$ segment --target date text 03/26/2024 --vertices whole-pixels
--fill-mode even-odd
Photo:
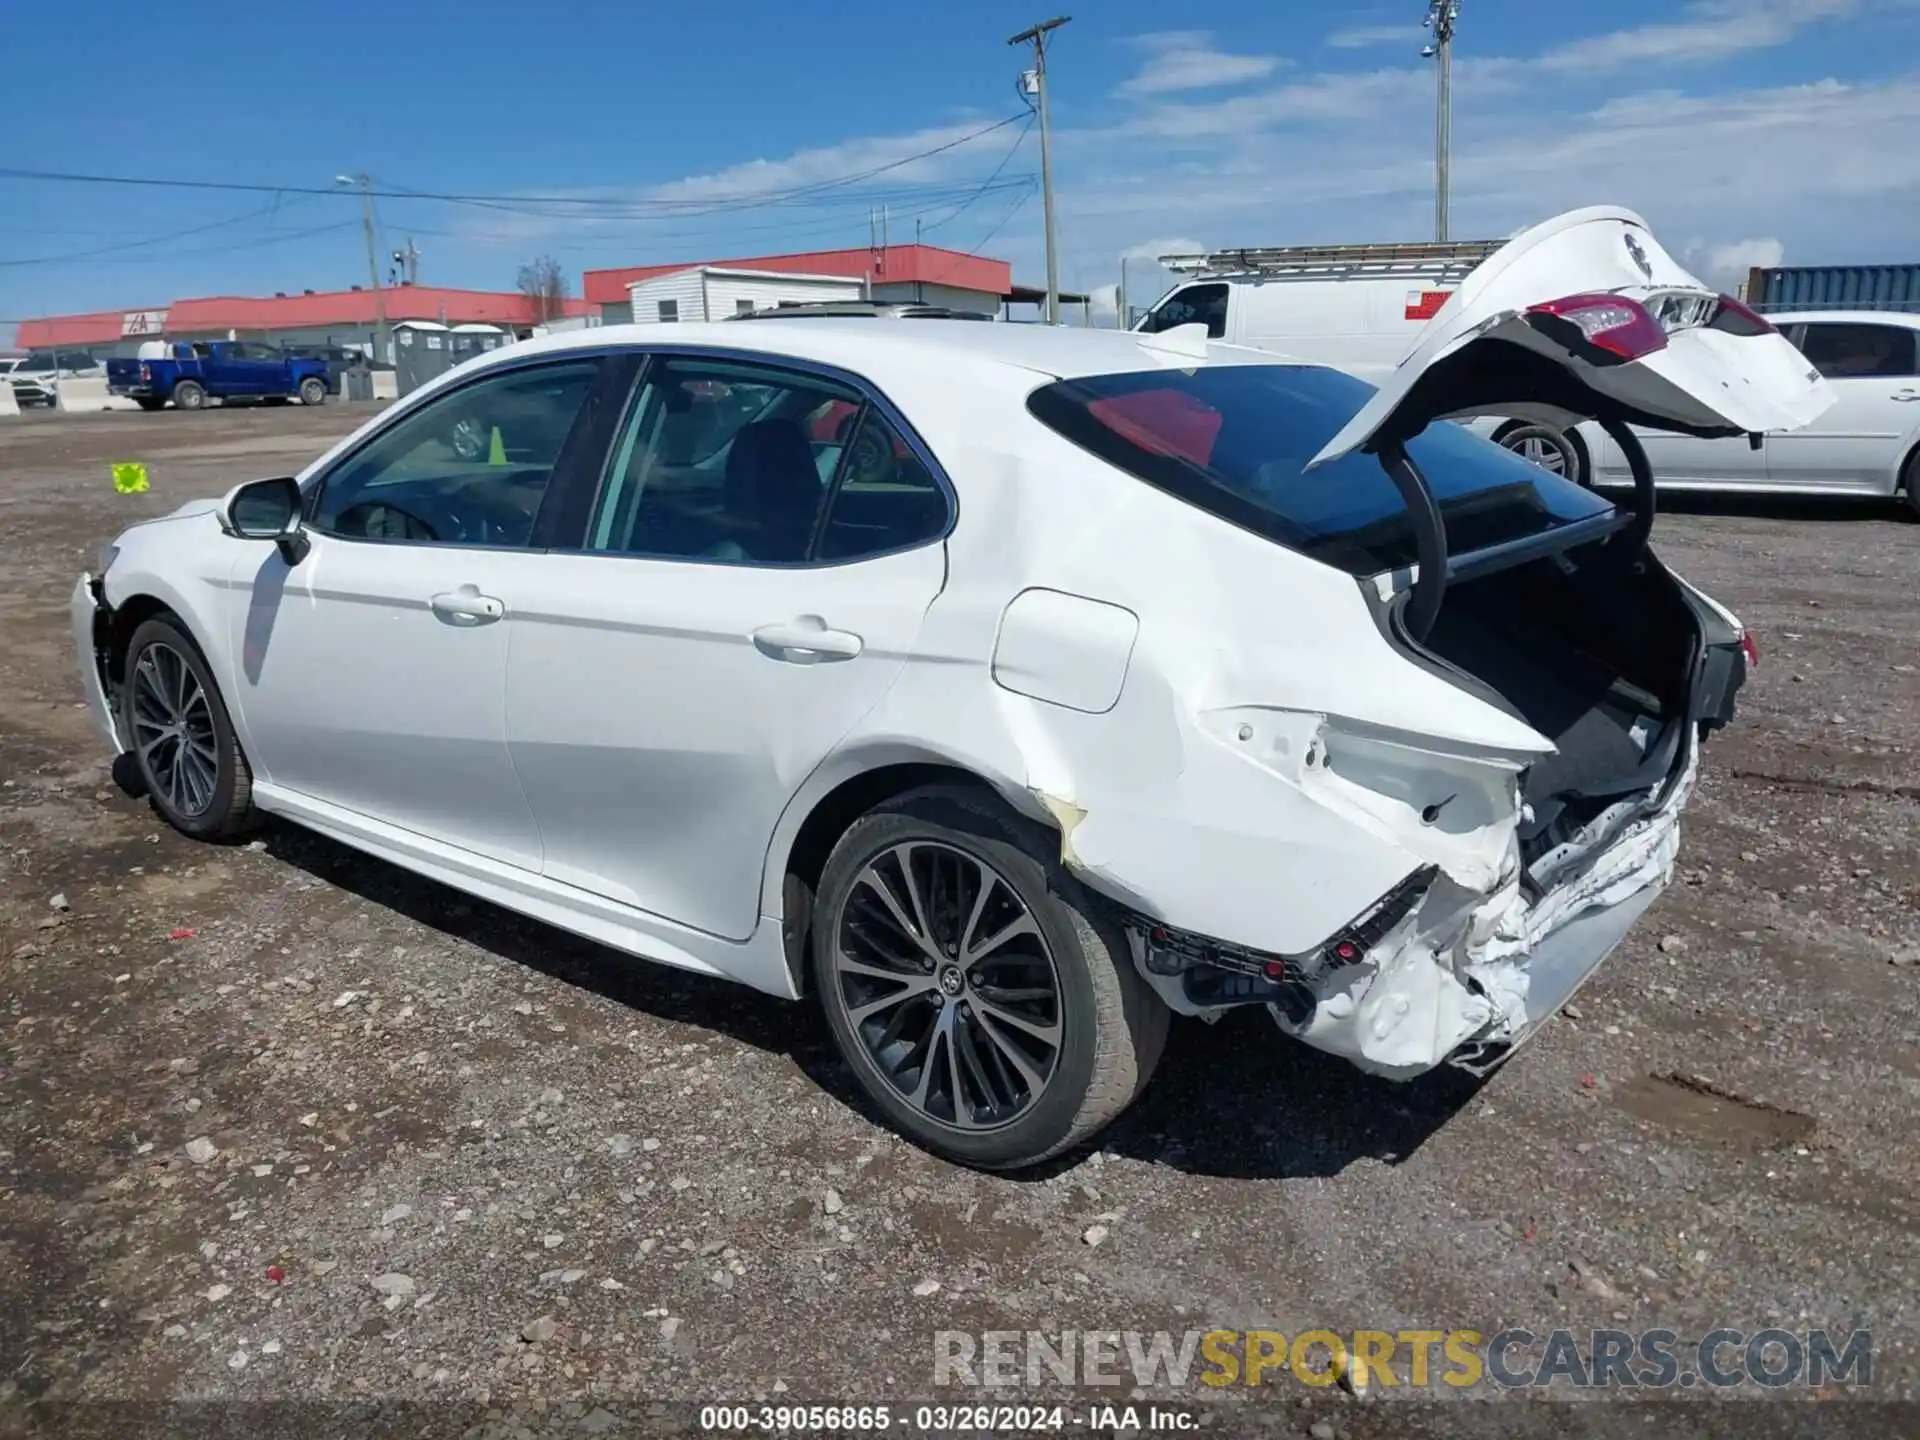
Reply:
[[[708,1405],[699,1410],[700,1430],[718,1433],[789,1435],[886,1433],[921,1434],[981,1433],[986,1434],[1078,1432],[1101,1434],[1178,1433],[1199,1429],[1199,1414],[1184,1407],[1138,1404],[1065,1406],[958,1403],[923,1405]]]

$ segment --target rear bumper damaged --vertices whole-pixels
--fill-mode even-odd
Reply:
[[[1269,955],[1177,932],[1147,919],[1130,919],[1127,928],[1137,968],[1169,1004],[1180,1012],[1216,1020],[1230,1005],[1265,1002],[1282,1031],[1373,1074],[1407,1080],[1445,1063],[1480,1074],[1501,1063],[1566,1003],[1646,911],[1671,879],[1679,841],[1679,821],[1698,769],[1697,739],[1672,780],[1657,793],[1643,793],[1594,818],[1580,837],[1556,851],[1548,889],[1537,864],[1530,883],[1516,860],[1495,884],[1480,889],[1410,853],[1408,878],[1316,951],[1305,955]]]

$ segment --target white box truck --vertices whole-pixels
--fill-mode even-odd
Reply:
[[[1273,352],[1348,372],[1377,384],[1395,371],[1429,323],[1467,276],[1508,242],[1501,240],[1245,248],[1159,256],[1160,264],[1184,277],[1132,327],[1139,332],[1158,332],[1180,325],[1204,323],[1209,337]],[[1517,418],[1489,417],[1470,426],[1544,467],[1584,484],[1589,478],[1588,458],[1579,436]]]

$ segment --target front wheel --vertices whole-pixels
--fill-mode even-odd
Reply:
[[[123,732],[153,807],[170,826],[195,839],[228,839],[249,829],[255,817],[251,802],[251,773],[214,680],[198,647],[172,616],[158,616],[141,624],[130,639],[122,694]]]
[[[1115,1119],[1144,1087],[1164,1046],[1171,1014],[1136,972],[1125,936],[1110,914],[1060,865],[1058,839],[985,793],[958,787],[930,787],[885,802],[848,828],[824,867],[811,940],[814,977],[834,1039],[862,1088],[897,1129],[924,1147],[961,1163],[1000,1170],[1034,1164],[1076,1145]]]
[[[303,405],[316,406],[324,404],[328,393],[326,383],[318,377],[309,376],[301,381],[298,390],[299,399]]]
[[[1902,474],[1902,489],[1909,519],[1920,523],[1920,449],[1907,459]]]
[[[1497,438],[1499,444],[1549,472],[1583,485],[1587,482],[1579,450],[1568,433],[1555,427],[1539,424],[1523,424],[1501,432]]]

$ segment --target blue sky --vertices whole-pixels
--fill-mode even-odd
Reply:
[[[1020,280],[1042,279],[1037,143],[1020,122],[964,139],[1023,110],[1013,85],[1024,60],[1004,39],[1051,10],[1030,0],[924,0],[921,4],[747,0],[708,6],[474,0],[337,0],[316,9],[206,0],[186,8],[111,2],[13,6],[7,24],[8,167],[323,189],[343,170],[375,177],[383,249],[416,238],[424,283],[507,289],[521,260],[549,252],[573,275],[589,267],[865,244],[869,206],[886,203],[893,239],[935,242],[1010,259]],[[1453,233],[1462,238],[1505,234],[1566,207],[1608,200],[1641,209],[1670,248],[1723,282],[1753,263],[1920,260],[1920,0],[1463,0],[1456,56]],[[1075,14],[1050,49],[1064,285],[1109,293],[1121,258],[1203,246],[1427,237],[1432,223],[1432,67],[1419,57],[1424,0],[1181,9],[1142,0],[1050,0]],[[0,318],[164,303],[179,296],[344,288],[367,277],[354,197],[124,187],[0,178]],[[403,198],[404,191],[527,199],[459,203]],[[873,178],[795,196],[792,191],[883,168]],[[1150,262],[1132,274],[1136,293],[1157,285]]]

